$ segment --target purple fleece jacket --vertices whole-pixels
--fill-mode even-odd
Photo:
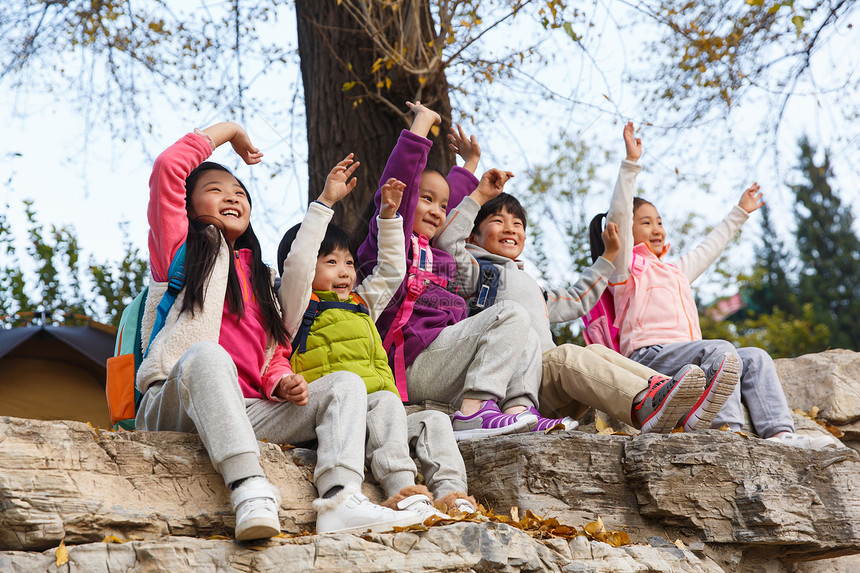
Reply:
[[[433,342],[443,328],[455,324],[468,316],[466,304],[461,296],[431,283],[417,299],[412,315],[403,329],[405,361],[407,368],[423,350]],[[407,269],[412,265],[412,248],[411,239],[415,208],[419,198],[419,183],[432,142],[407,130],[403,130],[382,174],[379,187],[392,176],[407,185],[398,211],[403,220]],[[448,211],[454,209],[462,199],[477,187],[478,181],[472,173],[455,165],[447,177],[450,187]],[[378,252],[376,218],[381,200],[381,193],[378,189],[374,197],[376,212],[370,223],[370,231],[358,251],[358,262],[360,269],[366,273],[373,269],[377,262]],[[405,299],[407,279],[404,279],[388,306],[379,317],[376,323],[381,336],[385,338],[398,310]],[[437,275],[453,281],[456,269],[455,260],[447,252],[431,247],[433,256],[433,272]],[[390,363],[394,352],[389,352]]]

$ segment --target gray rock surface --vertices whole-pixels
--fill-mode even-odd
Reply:
[[[75,422],[0,418],[0,571],[280,571],[285,570],[354,571],[746,571],[782,573],[843,573],[860,569],[860,457],[852,448],[813,452],[727,432],[664,435],[602,435],[586,432],[504,437],[460,443],[474,496],[501,514],[514,507],[553,517],[580,529],[599,515],[609,530],[625,530],[634,544],[617,548],[584,538],[539,540],[505,524],[465,522],[398,534],[302,536],[249,545],[211,537],[232,535],[233,519],[226,489],[196,435],[172,433],[113,433]],[[806,411],[819,408],[818,418],[843,429],[845,444],[860,449],[860,354],[845,350],[777,361],[790,406]],[[310,504],[317,494],[312,483],[313,450],[261,444],[263,469],[284,495],[279,514],[286,534],[313,531],[315,516]],[[825,431],[815,420],[795,414],[798,432],[812,434]],[[62,540],[68,546],[69,564],[56,566],[56,548]],[[364,493],[379,501],[380,489],[365,482]],[[102,543],[110,535],[130,542]]]

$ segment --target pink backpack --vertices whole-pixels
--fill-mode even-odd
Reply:
[[[614,298],[610,290],[606,288],[597,303],[591,310],[582,317],[585,326],[583,334],[586,344],[600,344],[619,352],[620,346],[619,328],[615,324],[616,318]]]
[[[591,310],[582,317],[584,325],[583,336],[586,344],[600,344],[620,353],[620,321],[616,317],[614,296],[608,287],[602,294],[597,303]],[[644,269],[644,261],[642,257],[634,252],[631,261],[631,275],[640,276]]]

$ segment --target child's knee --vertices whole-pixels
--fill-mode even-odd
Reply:
[[[345,371],[339,371],[330,374],[325,377],[332,393],[337,397],[344,398],[355,396],[357,394],[364,394],[366,397],[366,387],[362,378],[353,372]]]

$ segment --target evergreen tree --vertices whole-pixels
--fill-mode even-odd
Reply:
[[[798,297],[801,303],[812,303],[816,322],[829,326],[831,334],[831,346],[838,348],[860,349],[860,282],[860,242],[853,229],[854,218],[849,206],[844,206],[828,182],[832,175],[829,157],[826,152],[822,163],[818,166],[814,160],[815,151],[807,139],[803,137],[800,141],[799,169],[805,180],[791,187],[796,196],[795,211],[797,246],[801,266],[797,287]]]
[[[754,315],[769,314],[777,310],[792,313],[798,306],[797,299],[789,282],[788,277],[792,265],[792,261],[777,234],[772,222],[770,208],[766,203],[761,209],[761,218],[762,241],[755,249],[756,262],[751,280],[746,285],[743,293],[747,309]]]

